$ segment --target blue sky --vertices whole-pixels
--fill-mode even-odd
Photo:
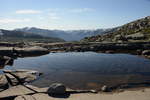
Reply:
[[[0,29],[10,29],[26,27],[36,27],[48,29],[61,29],[66,30],[87,29],[108,28],[116,27],[137,19],[148,16],[150,15],[150,0],[0,0]]]

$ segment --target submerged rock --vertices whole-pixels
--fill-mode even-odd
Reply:
[[[48,90],[47,89],[48,94],[64,94],[66,92],[66,88],[63,84],[59,83],[55,83],[51,85],[50,86]]]

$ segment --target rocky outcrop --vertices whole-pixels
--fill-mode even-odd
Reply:
[[[144,42],[150,41],[150,16],[146,17],[132,22],[126,24],[122,26],[116,28],[116,30],[112,32],[108,32],[105,34],[89,37],[85,38],[82,40],[80,41],[89,42],[138,42],[136,41],[141,42],[145,41]]]
[[[31,82],[35,80],[41,75],[38,71],[26,70],[14,70],[16,71],[8,70],[4,70],[5,76],[7,76],[10,80],[12,83],[12,85],[16,85],[26,83],[27,81],[27,83]]]
[[[42,74],[37,71],[27,70],[18,70],[14,71],[10,70],[4,70],[4,74],[1,74],[0,77],[0,89],[1,91],[6,89],[9,88],[8,84],[12,86],[15,86],[20,84],[29,83],[37,79],[37,78]]]
[[[4,56],[15,57],[15,56],[18,57],[35,56],[38,56],[47,54],[50,52],[46,49],[41,47],[35,46],[31,47],[27,47],[23,48],[15,47],[17,48],[11,47],[0,47],[0,55]]]
[[[115,53],[115,52],[117,53],[118,51],[122,52],[120,51],[129,51],[130,54],[130,50],[136,51],[139,50],[143,50],[150,49],[150,42],[144,42],[128,43],[112,43],[110,42],[106,43],[94,42],[90,43],[92,42],[88,43],[82,42],[80,43],[71,43],[55,44],[51,44],[43,45],[45,49],[46,48],[49,49],[50,52],[57,51],[55,52],[59,51],[70,52],[68,51],[74,52],[78,52],[93,51],[100,52],[98,51],[103,51],[107,53]]]
[[[38,56],[47,54],[50,52],[46,49],[41,47],[35,46],[33,47],[19,48],[15,50],[20,54],[20,55],[24,57],[27,56]]]

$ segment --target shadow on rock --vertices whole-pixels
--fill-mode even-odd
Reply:
[[[66,93],[64,94],[47,94],[50,96],[56,98],[69,98],[70,97],[70,93]]]

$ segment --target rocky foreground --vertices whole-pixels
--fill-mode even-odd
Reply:
[[[38,93],[40,94],[35,94],[31,96],[28,95],[20,96],[14,99],[17,100],[26,100],[24,99],[29,100],[149,100],[150,96],[150,89],[143,89],[145,90],[131,91],[127,91],[119,93],[108,94],[104,94],[98,93],[99,94],[85,93],[79,93],[71,94],[70,96],[66,97],[51,97],[47,95],[49,94]]]
[[[148,88],[139,89],[133,90],[128,90],[120,92],[108,93],[104,93],[102,92],[96,93],[80,91],[79,92],[77,91],[75,92],[74,90],[66,89],[66,93],[62,94],[58,94],[52,95],[47,92],[48,88],[39,88],[34,86],[28,85],[24,86],[18,85],[20,86],[16,86],[9,89],[0,93],[0,99],[3,100],[149,100],[150,96],[150,89]],[[26,88],[27,87],[29,88]]]
[[[41,88],[35,87],[37,86],[27,85],[26,83],[30,82],[38,78],[36,77],[39,76],[39,72],[30,70],[19,70],[13,71],[9,70],[5,70],[3,76],[1,74],[0,79],[0,87],[2,90],[2,86],[6,86],[5,87],[0,93],[0,100],[149,100],[150,96],[150,88],[146,88],[132,89],[124,91],[123,89],[118,90],[120,91],[112,92],[108,92],[107,89],[109,89],[105,86],[101,88],[101,91],[89,90],[73,90],[68,88],[64,85],[60,83],[49,84],[51,85],[49,87]],[[10,85],[7,85],[8,84]],[[6,88],[7,87],[9,88]]]

